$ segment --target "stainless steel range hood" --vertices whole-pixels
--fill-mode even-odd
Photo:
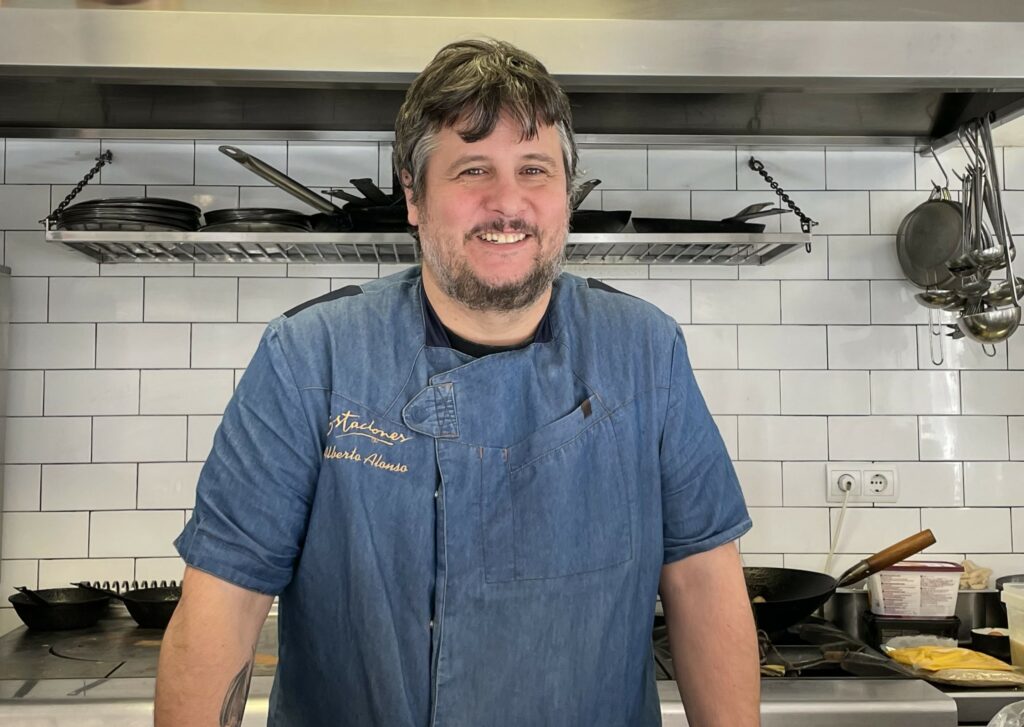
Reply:
[[[310,0],[291,2],[211,0],[0,0],[0,134],[17,134],[195,130],[298,133],[390,130],[405,87],[441,46],[455,39],[485,35],[506,39],[537,54],[570,91],[578,131],[584,134],[710,135],[728,137],[939,138],[968,118],[995,110],[1000,119],[1012,118],[1024,104],[1024,2],[1000,0],[969,4],[958,0],[719,0],[715,2],[531,0],[509,3],[450,0],[428,4],[399,0]]]

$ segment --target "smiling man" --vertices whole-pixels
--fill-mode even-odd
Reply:
[[[175,544],[187,564],[183,596],[163,642],[157,689],[157,725],[238,725],[244,708],[257,637],[274,595],[280,595],[280,659],[271,699],[269,725],[406,727],[652,727],[661,723],[650,644],[656,596],[661,592],[681,692],[692,727],[749,727],[758,723],[758,671],[752,619],[735,546],[750,523],[729,458],[694,381],[679,327],[656,308],[598,282],[560,273],[577,162],[567,97],[535,58],[504,42],[468,40],[445,47],[411,86],[396,125],[394,160],[421,250],[422,266],[308,302],[271,322],[225,414],[200,480],[193,517]]]

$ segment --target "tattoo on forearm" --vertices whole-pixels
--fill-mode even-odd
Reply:
[[[249,690],[251,675],[255,659],[250,659],[242,668],[229,685],[220,714],[220,727],[238,727],[242,724],[242,720]]]

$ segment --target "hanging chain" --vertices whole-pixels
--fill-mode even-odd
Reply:
[[[70,203],[105,165],[112,162],[112,152],[108,150],[96,158],[96,163],[93,167],[63,200],[53,212],[41,221],[48,223],[56,219]]]
[[[784,204],[799,218],[802,232],[806,233],[810,233],[813,226],[817,226],[819,223],[808,216],[799,207],[781,187],[777,181],[767,173],[765,166],[761,161],[751,156],[747,164],[751,169],[759,174],[781,199]],[[808,243],[805,245],[807,252],[811,252],[811,245]]]

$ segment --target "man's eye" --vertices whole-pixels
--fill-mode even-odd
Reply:
[[[471,168],[460,171],[460,176],[479,176],[485,173],[483,169],[479,168]]]
[[[540,167],[528,167],[523,170],[525,174],[533,176],[536,175],[542,175],[547,174],[547,169]]]

